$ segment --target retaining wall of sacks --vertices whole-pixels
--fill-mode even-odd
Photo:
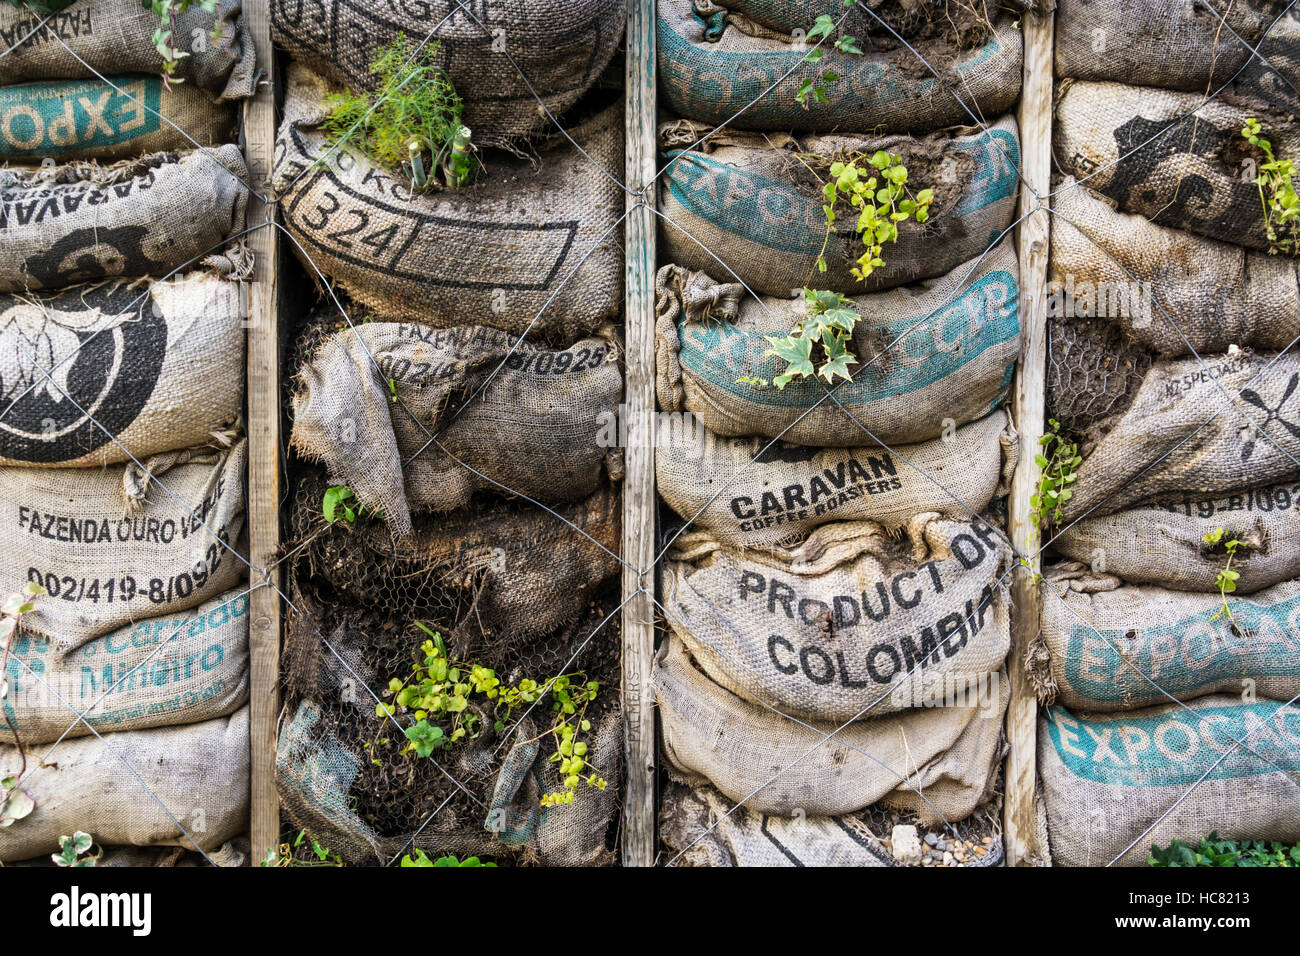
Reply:
[[[260,273],[246,239],[257,191],[241,141],[241,110],[254,90],[257,55],[238,0],[206,13],[194,7],[177,27],[222,38],[193,50],[169,89],[150,41],[157,17],[137,5],[85,0],[44,22],[8,4],[0,14],[6,56],[0,57],[0,289],[0,476],[4,537],[0,550],[0,593],[38,590],[5,643],[0,768],[29,811],[0,832],[0,861],[48,863],[63,836],[86,830],[108,859],[246,864],[250,823],[250,622],[257,614],[249,572],[248,440],[244,422],[268,411],[247,405],[245,329],[274,318],[249,302]]]

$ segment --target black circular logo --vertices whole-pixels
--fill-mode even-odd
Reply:
[[[73,460],[97,450],[133,423],[154,392],[167,349],[167,323],[146,289],[120,287],[76,290],[39,298],[0,297],[0,457],[32,463],[54,463]]]

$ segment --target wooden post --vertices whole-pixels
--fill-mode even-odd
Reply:
[[[1050,215],[1041,208],[1018,225],[1021,349],[1015,382],[1015,417],[1021,452],[1013,480],[1009,509],[1010,534],[1019,552],[1030,558],[1031,568],[1017,567],[1012,588],[1012,646],[1009,660],[1010,700],[1006,721],[1009,750],[1005,769],[1004,838],[1008,866],[1047,860],[1047,848],[1041,846],[1035,815],[1037,703],[1034,690],[1026,674],[1025,653],[1039,631],[1040,595],[1034,577],[1040,569],[1038,532],[1031,515],[1030,501],[1041,473],[1034,460],[1044,428],[1046,369],[1046,283],[1049,247]],[[1022,172],[1029,185],[1043,198],[1050,192],[1053,58],[1053,15],[1023,14],[1024,80],[1018,117],[1021,137]],[[1040,200],[1022,186],[1018,212],[1022,216],[1039,206]]]
[[[277,289],[277,231],[268,224],[248,235],[256,262],[250,289],[247,346],[247,425],[249,444],[249,467],[247,514],[251,564],[258,569],[274,564],[280,544],[279,511],[280,483],[280,417]],[[278,571],[271,571],[265,587],[255,571],[250,582],[250,632],[251,861],[255,866],[279,840],[279,814],[274,772],[277,725],[281,612]],[[261,77],[255,96],[244,107],[244,135],[250,182],[257,191],[269,196],[276,127],[273,48],[271,42],[269,0],[243,0],[243,16],[255,45]],[[274,220],[276,208],[253,196],[248,207],[248,226]]]
[[[651,683],[654,648],[654,615],[653,606],[656,498],[654,464],[654,277],[656,262],[656,227],[653,211],[641,202],[654,203],[656,99],[654,0],[642,0],[629,5],[626,46],[626,181],[632,192],[627,198],[625,277],[626,394],[624,410],[627,440],[623,494],[623,558],[631,567],[625,566],[622,581],[625,604],[622,614],[622,697],[626,728],[625,753],[627,774],[622,827],[622,862],[628,866],[653,866],[655,854],[655,738]]]

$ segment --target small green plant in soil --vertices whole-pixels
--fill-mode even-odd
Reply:
[[[934,190],[924,188],[914,195],[907,190],[908,171],[900,156],[879,149],[874,154],[856,153],[830,163],[829,178],[822,185],[826,231],[814,268],[818,273],[827,271],[826,251],[840,215],[856,216],[852,230],[865,248],[850,273],[861,282],[883,265],[884,244],[897,242],[899,224],[913,217],[919,224],[928,221]],[[783,360],[786,368],[771,381],[750,376],[737,380],[762,388],[770,384],[782,389],[793,380],[818,376],[831,385],[838,379],[851,380],[850,366],[860,361],[849,349],[860,316],[849,299],[835,292],[811,288],[812,274],[803,290],[807,316],[785,335],[766,337],[770,347],[765,356]],[[806,157],[824,161],[824,157]]]
[[[92,867],[96,866],[102,854],[100,851],[93,852],[93,840],[89,834],[78,830],[71,836],[64,835],[59,838],[60,851],[50,855],[56,865],[60,867]]]
[[[1293,180],[1295,170],[1293,161],[1275,158],[1271,143],[1261,135],[1263,131],[1257,119],[1251,117],[1240,133],[1251,145],[1263,152],[1264,160],[1258,167],[1255,180],[1260,196],[1270,254],[1300,255],[1300,198],[1297,194]]]
[[[1147,865],[1154,867],[1300,867],[1300,844],[1293,846],[1274,841],[1241,841],[1219,840],[1217,831],[1213,831],[1194,848],[1183,841],[1173,840],[1166,848],[1152,845],[1152,854],[1147,860]]]
[[[1215,583],[1220,593],[1222,605],[1220,610],[1212,618],[1216,620],[1225,616],[1236,632],[1237,628],[1226,595],[1236,591],[1239,573],[1231,567],[1237,552],[1243,546],[1243,542],[1228,536],[1224,528],[1218,527],[1203,536],[1203,542],[1215,548],[1223,547],[1227,558],[1224,568],[1217,573]]]
[[[407,169],[414,189],[423,192],[463,186],[470,182],[478,162],[469,129],[461,122],[462,102],[448,76],[434,64],[439,42],[428,43],[422,50],[401,33],[393,43],[377,52],[369,71],[378,78],[378,91],[357,93],[347,91],[329,96],[327,103],[328,114],[323,127],[331,146],[352,146],[387,168]]]
[[[293,841],[280,844],[278,847],[269,849],[266,856],[259,865],[263,867],[305,868],[316,867],[326,867],[337,868],[345,866],[340,856],[325,846],[306,829],[301,829]]]
[[[423,850],[416,848],[413,853],[403,856],[400,867],[473,867],[496,868],[497,864],[490,862],[484,862],[475,856],[468,857],[462,860],[453,855],[445,855],[432,860]]]
[[[347,486],[330,486],[324,493],[322,503],[322,514],[327,522],[333,523],[341,517],[349,523],[353,523],[357,517],[364,513],[364,508],[356,502],[355,493]]]
[[[551,727],[541,736],[551,736],[555,748],[549,759],[563,778],[563,789],[542,796],[544,807],[572,803],[580,784],[604,791],[608,783],[587,760],[589,746],[582,736],[592,730],[586,712],[599,693],[599,682],[587,680],[585,673],[576,672],[554,676],[540,683],[526,678],[511,686],[503,685],[492,669],[451,658],[441,634],[416,621],[427,636],[420,647],[410,674],[404,679],[392,678],[375,713],[385,721],[407,713],[416,721],[403,731],[407,741],[401,752],[423,758],[485,733],[483,713],[491,705],[492,731],[503,733],[516,707],[535,703],[550,695],[552,715]],[[375,752],[390,741],[379,735],[365,746],[374,764],[383,764]]]
[[[829,102],[827,84],[837,82],[840,76],[828,70],[821,70],[816,77],[802,79],[796,92],[795,99],[804,109],[808,108],[810,98],[816,104]],[[829,39],[837,30],[835,19],[826,13],[816,19],[813,26],[807,31],[806,39],[814,44],[825,38]],[[855,37],[841,33],[832,42],[832,47],[842,53],[860,55],[864,54]],[[825,46],[813,48],[805,57],[803,61],[814,64],[820,64],[824,58]],[[855,7],[858,0],[843,0],[844,8]]]
[[[1049,430],[1039,438],[1040,451],[1035,454],[1035,462],[1041,470],[1035,493],[1030,497],[1031,519],[1039,532],[1061,520],[1063,506],[1072,496],[1071,486],[1077,479],[1076,470],[1082,460],[1076,444],[1065,441],[1060,432],[1060,423],[1054,419],[1048,419]]]

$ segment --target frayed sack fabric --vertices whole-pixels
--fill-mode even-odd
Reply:
[[[218,251],[224,241],[244,230],[248,191],[241,181],[248,177],[241,151],[233,144],[209,152],[195,151],[183,156],[162,153],[105,167],[77,164],[31,171],[0,170],[0,242],[7,252],[0,264],[0,291],[30,291],[119,276],[163,276]]]
[[[50,594],[40,599],[40,611],[23,619],[22,630],[51,639],[54,651],[62,655],[92,639],[136,620],[187,610],[229,590],[244,577],[246,565],[233,553],[244,527],[246,442],[243,438],[229,450],[201,449],[165,453],[136,464],[103,469],[0,468],[0,592],[13,594],[29,581],[42,584]]]
[[[36,804],[31,814],[12,826],[0,830],[0,861],[22,860],[59,851],[59,838],[83,829],[100,845],[173,846],[211,850],[247,831],[249,810],[249,725],[247,706],[229,716],[187,726],[128,731],[60,743],[42,764],[39,749],[27,755],[27,770],[17,784]],[[17,775],[23,763],[15,747],[0,746],[0,772]]]
[[[477,491],[523,495],[551,505],[584,498],[598,490],[604,471],[621,476],[621,457],[616,434],[602,442],[602,427],[615,416],[623,391],[619,346],[612,328],[561,351],[547,350],[492,328],[477,326],[440,330],[412,324],[368,323],[337,333],[319,346],[300,372],[293,408],[292,446],[305,459],[323,462],[332,483],[350,486],[362,505],[379,510],[399,536],[411,533],[410,511],[447,511],[466,505]]]
[[[815,448],[759,439],[718,437],[701,427],[675,421],[661,422],[656,467],[658,493],[679,516],[708,531],[723,545],[735,547],[797,546],[814,528],[831,521],[869,520],[887,528],[900,528],[918,514],[935,512],[959,518],[982,512],[995,496],[1006,494],[1018,455],[1018,438],[1006,412],[999,410],[930,441],[887,449],[866,444],[856,448]]]
[[[662,728],[664,752],[672,778],[692,786],[710,783],[734,802],[742,800],[753,812],[780,815],[830,816],[853,812],[877,802],[912,813],[926,823],[962,820],[990,796],[1002,753],[1002,719],[1007,700],[1006,675],[999,675],[996,698],[971,706],[922,709],[859,722],[836,732],[836,723],[801,724],[727,692],[697,670],[677,638],[671,635],[660,650],[653,675]]]
[[[737,380],[754,377],[771,381],[786,367],[780,360],[764,355],[771,347],[765,336],[785,334],[805,316],[803,299],[752,298],[736,283],[720,284],[674,265],[661,268],[656,281],[657,397],[662,412],[689,412],[707,429],[721,436],[765,436],[803,445],[857,447],[871,443],[919,442],[939,436],[945,428],[982,418],[1001,404],[1011,383],[1019,348],[1017,262],[1009,241],[1003,242],[981,260],[960,266],[946,276],[912,286],[856,297],[852,306],[861,314],[850,349],[860,364],[850,366],[852,381],[838,383],[831,398],[822,379],[793,381],[783,389]]]
[[[238,129],[234,104],[218,104],[202,91],[186,84],[167,89],[159,76],[113,76],[108,83],[97,79],[38,82],[0,88],[0,159],[38,165],[47,160],[62,162],[74,160],[106,161],[130,158],[154,152],[180,151],[232,142]]]
[[[1300,576],[1300,483],[1294,481],[1258,488],[1246,488],[1220,497],[1167,496],[1103,517],[1089,517],[1066,527],[1053,538],[1053,547],[1061,554],[1132,583],[1153,584],[1184,591],[1215,592],[1217,575],[1227,566],[1224,547],[1206,543],[1205,534],[1224,529],[1223,541],[1238,540],[1241,544],[1232,561],[1232,570],[1237,571],[1236,592],[1244,595]]]
[[[1247,704],[1234,697],[1208,697],[1190,704],[1191,712],[1176,704],[1124,714],[1083,718],[1056,706],[1045,711],[1038,728],[1038,766],[1044,794],[1053,863],[1066,866],[1143,865],[1153,845],[1163,846],[1177,838],[1194,846],[1213,830],[1224,840],[1273,840],[1294,844],[1300,836],[1300,709],[1264,701]],[[1233,747],[1240,738],[1250,747]]]
[[[701,670],[727,691],[802,719],[835,723],[873,718],[935,702],[996,697],[995,682],[1009,648],[1008,597],[1004,579],[1012,551],[1002,534],[982,521],[961,522],[920,514],[908,524],[906,541],[893,538],[884,528],[869,522],[841,522],[820,527],[798,548],[767,551],[726,549],[702,531],[677,539],[663,571],[664,615]]]
[[[1145,376],[1129,408],[1095,425],[1083,447],[1083,460],[1077,469],[1072,498],[1063,506],[1065,524],[1084,515],[1107,515],[1148,499],[1182,493],[1216,496],[1247,487],[1262,487],[1300,476],[1300,355],[1237,354],[1155,362]]]
[[[1263,161],[1263,155],[1240,135],[1248,118],[1257,117],[1277,157],[1300,155],[1300,117],[1213,100],[1203,105],[1204,95],[1105,83],[1063,81],[1059,84],[1056,96],[1053,149],[1060,168],[1115,201],[1124,212],[1141,214],[1159,225],[1175,227],[1263,252],[1269,245],[1259,189],[1248,169]]]
[[[228,714],[244,703],[248,693],[248,590],[241,586],[187,612],[137,622],[63,652],[56,651],[48,638],[21,632],[13,642],[6,676],[9,690],[2,703],[25,745],[90,735],[91,731],[76,715],[80,713],[97,732],[104,733],[195,723]],[[8,724],[0,723],[0,741],[14,743]],[[48,598],[37,598],[34,619]]]
[[[1118,212],[1110,201],[1068,176],[1054,193],[1048,316],[1067,318],[1102,318],[1121,328],[1128,339],[1167,358],[1226,352],[1231,345],[1281,350],[1300,335],[1300,268],[1294,258],[1254,251],[1182,230],[1155,225],[1143,216]]]
[[[889,867],[901,865],[892,856],[888,829],[880,832],[865,815],[806,817],[780,817],[751,812],[745,805],[732,812],[734,805],[709,786],[691,788],[668,782],[660,794],[659,835],[671,856],[672,866],[739,867]],[[1004,855],[1000,838],[987,848],[980,846],[971,853],[975,861],[963,865],[975,867],[1000,866]]]
[[[348,600],[375,605],[378,587],[386,589],[389,600],[408,602],[407,607],[436,605],[443,610],[460,603],[459,620],[487,634],[510,640],[550,633],[579,614],[601,583],[619,571],[620,498],[613,490],[605,487],[586,500],[554,508],[554,515],[530,503],[500,503],[472,512],[463,509],[418,520],[412,533],[395,544],[391,527],[379,519],[363,516],[353,525],[336,522],[330,533],[313,537],[307,555],[311,571],[329,581]],[[320,497],[314,498],[311,519],[295,518],[295,532],[305,537],[320,528]]]
[[[166,281],[113,282],[39,294],[0,294],[0,399],[7,413],[0,420],[0,465],[99,466],[203,444],[236,425],[243,406],[245,315],[239,282],[215,275],[194,273]]]
[[[153,36],[160,27],[159,18],[148,6],[117,0],[81,0],[46,17],[29,9],[6,6],[0,10],[0,48],[9,51],[0,60],[0,84],[29,79],[87,79],[99,74],[134,73],[161,74],[165,62],[154,46]],[[256,75],[255,50],[243,20],[241,0],[219,0],[214,13],[203,10],[197,3],[174,17],[173,35],[184,55],[177,61],[173,80],[223,99],[243,99],[253,94]]]
[[[1129,84],[1184,90],[1207,95],[1232,78],[1252,56],[1250,51],[1265,35],[1265,31],[1289,5],[1288,0],[1255,0],[1246,4],[1217,0],[1056,0],[1055,74],[1059,77],[1086,80],[1112,80]]]
[[[943,0],[856,0],[852,6],[831,13],[843,32],[856,37],[882,38],[894,31],[906,38],[924,37],[936,31],[954,26],[968,30],[987,25],[980,19],[963,20],[964,10],[954,8]],[[792,36],[796,30],[808,31],[820,15],[831,9],[821,0],[691,0],[695,13],[707,21],[722,14],[728,22],[741,24],[744,31],[761,35],[764,30]],[[1032,9],[1033,1],[1009,0],[1000,7]]]
[[[804,61],[812,44],[802,38],[766,30],[745,32],[750,20],[725,11],[700,16],[691,0],[665,0],[657,5],[658,74],[668,107],[674,114],[705,123],[747,129],[828,131],[838,129],[922,132],[971,121],[971,114],[982,117],[1001,115],[1018,99],[1022,76],[1022,36],[1011,15],[1002,13],[990,29],[957,42],[945,35],[915,43],[915,49],[940,73],[937,78],[912,51],[883,37],[863,42],[864,55],[841,54],[825,43],[823,60],[815,64]],[[831,70],[840,79],[825,84],[827,101],[800,104],[794,99],[802,81]]]
[[[528,0],[524,2],[458,5],[457,0],[433,0],[412,4],[397,4],[375,0],[320,0],[306,5],[295,0],[272,0],[270,17],[274,42],[301,62],[331,80],[354,89],[376,90],[381,81],[369,69],[377,54],[403,34],[413,46],[429,36],[425,51],[438,44],[432,63],[446,73],[464,104],[463,120],[472,130],[475,143],[504,147],[556,130],[544,108],[557,117],[575,104],[597,82],[618,49],[625,25],[626,0]],[[618,167],[607,167],[621,176],[621,158]]]
[[[477,185],[416,196],[401,173],[381,168],[357,151],[331,149],[319,127],[327,115],[325,98],[332,90],[322,78],[295,64],[290,67],[283,121],[279,129],[273,183],[294,248],[311,275],[319,268],[380,319],[405,319],[440,327],[464,325],[470,315],[518,336],[527,328],[532,339],[573,341],[616,316],[622,307],[623,250],[618,222],[624,210],[624,193],[605,171],[623,170],[623,123],[621,106],[610,107],[569,130],[578,147],[558,139],[535,160],[502,155],[492,158]]]
[[[1010,225],[1016,204],[1019,145],[1016,119],[1008,115],[985,131],[968,125],[921,136],[876,137],[844,135],[804,136],[722,131],[693,146],[711,130],[702,124],[683,121],[661,124],[659,138],[666,166],[660,187],[662,259],[730,281],[738,281],[761,294],[785,296],[807,284],[848,294],[868,292],[942,275],[983,253]],[[900,222],[898,242],[885,246],[884,264],[862,282],[849,273],[865,249],[853,230],[857,215],[843,215],[827,243],[821,179],[829,178],[829,162],[844,156],[880,150],[900,155],[909,172],[909,188],[935,190],[928,223]],[[808,153],[824,159],[815,175],[809,168]],[[827,272],[817,272],[817,257],[825,250]]]
[[[1225,596],[1231,619],[1224,612],[1225,597],[1216,592],[1200,594],[1142,585],[1125,585],[1112,575],[1096,574],[1070,562],[1046,573],[1046,587],[1054,593],[1043,596],[1041,629],[1050,659],[1039,663],[1033,676],[1044,697],[1085,712],[1127,710],[1222,693],[1253,700],[1256,696],[1286,701],[1300,694],[1300,583],[1289,581],[1250,595]]]

